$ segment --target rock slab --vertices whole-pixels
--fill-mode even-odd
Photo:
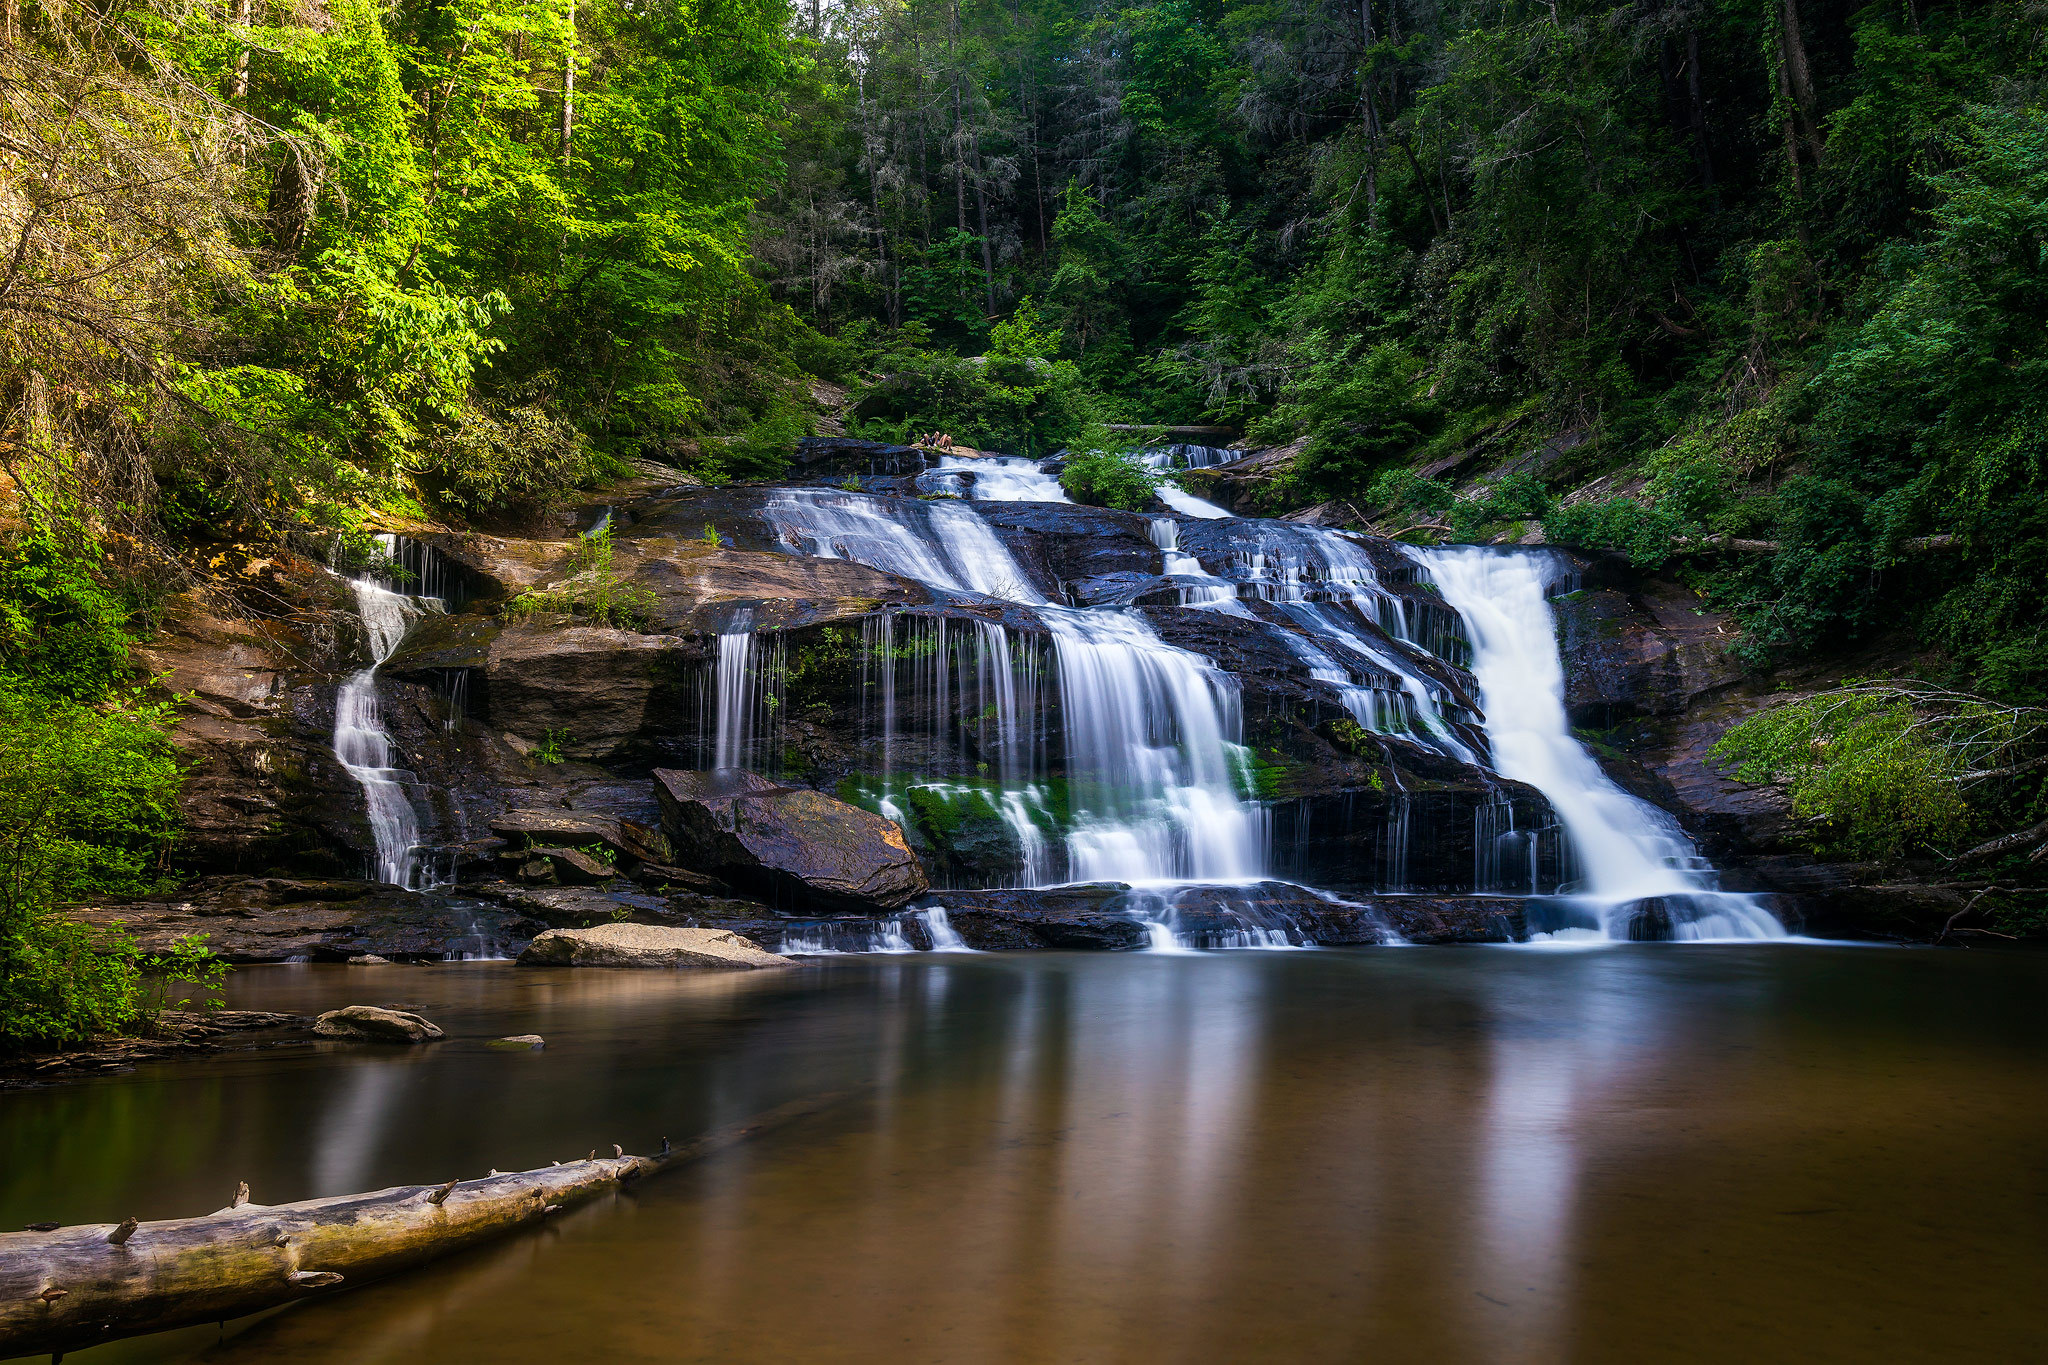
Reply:
[[[853,911],[896,910],[927,891],[929,879],[896,822],[810,789],[785,787],[745,771],[698,772],[660,769],[653,776],[669,836],[682,863],[711,873],[731,886],[759,895],[778,906]]]
[[[555,966],[746,969],[790,965],[788,960],[731,931],[705,928],[675,928],[622,922],[581,929],[551,929],[534,938],[516,960],[521,966]]]
[[[321,1014],[315,1020],[313,1031],[319,1036],[371,1042],[420,1043],[443,1037],[443,1030],[415,1013],[365,1005],[352,1005]]]

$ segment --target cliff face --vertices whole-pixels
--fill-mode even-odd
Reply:
[[[1931,937],[1966,900],[1962,893],[1866,865],[1824,862],[1807,853],[1787,798],[1778,789],[1733,781],[1709,755],[1727,728],[1767,705],[1836,681],[1830,669],[1799,669],[1764,677],[1745,673],[1732,656],[1736,626],[1675,583],[1589,563],[1580,587],[1555,603],[1571,722],[1610,774],[1629,790],[1671,811],[1720,869],[1729,889],[1773,893],[1781,918],[1813,935]],[[1871,659],[1870,672],[1884,667],[1886,660]]]

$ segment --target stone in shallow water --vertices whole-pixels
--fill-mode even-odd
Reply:
[[[443,1030],[415,1013],[364,1005],[352,1005],[321,1014],[315,1021],[313,1031],[320,1036],[361,1041],[403,1043],[419,1043],[443,1037]]]
[[[525,1034],[507,1036],[492,1040],[487,1045],[490,1049],[508,1052],[542,1050],[545,1046],[545,1039],[539,1034]]]
[[[705,928],[679,928],[615,922],[584,929],[552,929],[535,937],[517,959],[518,965],[659,968],[752,968],[788,965],[788,960],[731,931]]]

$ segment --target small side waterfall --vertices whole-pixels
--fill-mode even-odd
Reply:
[[[1551,559],[1546,555],[1463,548],[1412,551],[1465,622],[1473,641],[1473,670],[1481,691],[1497,771],[1534,787],[1548,799],[1571,837],[1583,875],[1577,894],[1603,937],[1783,938],[1785,928],[1751,896],[1719,891],[1693,847],[1668,814],[1628,794],[1608,778],[1570,730],[1564,699],[1564,675],[1548,598]]]
[[[756,673],[754,663],[756,637],[741,621],[739,630],[720,633],[717,639],[716,685],[716,722],[713,767],[721,770],[745,766],[750,747]]]
[[[396,750],[383,723],[376,687],[377,669],[393,654],[414,621],[427,611],[442,609],[438,598],[397,593],[367,575],[350,581],[373,662],[344,681],[337,695],[333,746],[338,760],[362,788],[375,848],[372,871],[376,880],[416,890],[432,883],[431,869],[421,855],[419,817],[409,792],[416,778],[397,762]],[[414,544],[386,535],[378,539],[391,560],[401,561],[401,546]],[[418,556],[422,566],[433,564],[432,554]]]

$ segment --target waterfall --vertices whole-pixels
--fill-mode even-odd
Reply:
[[[780,494],[767,507],[787,549],[823,557],[851,559],[943,589],[975,593],[1032,608],[1052,639],[1065,732],[1072,823],[1064,838],[1069,877],[1081,880],[1246,880],[1263,875],[1266,858],[1265,812],[1242,799],[1241,717],[1235,680],[1195,654],[1167,645],[1136,611],[1079,610],[1055,605],[1031,580],[986,522],[967,507],[807,489]],[[995,696],[998,727],[1012,737],[1023,730],[1013,690]],[[893,703],[884,728],[885,767],[893,760]]]
[[[1392,641],[1416,647],[1404,602],[1384,588],[1364,547],[1347,535],[1330,530],[1278,522],[1252,523],[1258,549],[1233,555],[1229,572],[1260,599],[1270,603],[1300,630],[1288,633],[1286,642],[1316,678],[1332,685],[1357,724],[1372,733],[1403,735],[1465,763],[1483,767],[1486,760],[1452,729],[1450,721],[1464,717],[1453,710],[1449,694]],[[1360,681],[1319,642],[1333,642],[1370,664],[1376,675]],[[1446,648],[1432,652],[1448,658],[1456,652]]]
[[[1183,550],[1179,542],[1179,523],[1171,518],[1159,517],[1151,520],[1150,532],[1153,543],[1161,550],[1164,574],[1171,578],[1200,580],[1178,584],[1180,605],[1203,610],[1211,610],[1246,618],[1252,615],[1239,601],[1236,587],[1205,568],[1199,559]]]
[[[972,458],[946,456],[941,458],[931,477],[954,490],[964,489],[977,500],[1070,503],[1056,476],[1044,472],[1040,461],[1028,458],[987,456]]]
[[[373,871],[376,880],[412,889],[423,889],[433,878],[421,855],[419,818],[408,789],[417,779],[398,763],[395,748],[382,721],[376,686],[376,670],[396,649],[413,622],[426,611],[441,609],[437,598],[400,594],[367,575],[350,581],[373,662],[348,678],[337,692],[333,747],[338,760],[362,789],[375,848]],[[388,556],[398,562],[400,546],[414,543],[387,536],[379,538]],[[422,557],[423,565],[435,562],[430,554]],[[421,581],[430,581],[428,575],[415,571]]]
[[[973,952],[959,933],[951,926],[946,908],[939,906],[909,913],[923,924],[931,943],[931,952]]]
[[[751,737],[753,697],[755,637],[742,621],[740,630],[719,633],[717,639],[716,684],[716,723],[713,768],[722,770],[746,766]]]
[[[1689,841],[1665,812],[1622,791],[1571,734],[1564,699],[1564,673],[1546,593],[1553,561],[1548,555],[1462,548],[1411,551],[1467,625],[1496,771],[1538,789],[1549,801],[1570,836],[1583,875],[1576,894],[1604,937],[1644,936],[1643,919],[1654,920],[1653,936],[1688,938],[1767,938],[1784,936],[1786,930],[1754,897],[1718,891]]]

